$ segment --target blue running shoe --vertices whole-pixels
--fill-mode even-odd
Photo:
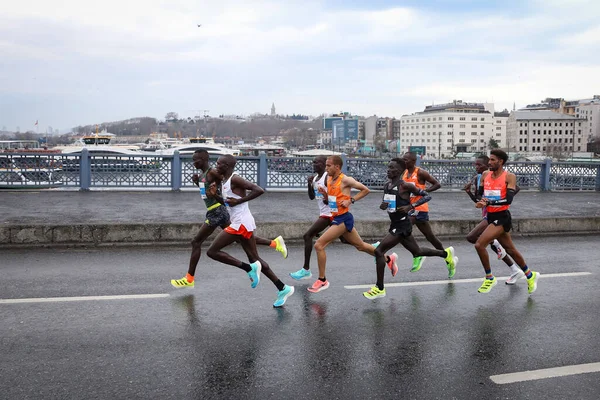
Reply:
[[[283,290],[279,291],[277,297],[276,301],[274,302],[273,307],[282,307],[285,303],[288,297],[292,295],[293,294],[295,290],[293,286],[291,286],[285,285]]]
[[[262,266],[259,260],[255,262],[250,264],[251,269],[252,270],[247,273],[251,281],[251,286],[252,288],[256,288],[259,283]]]
[[[310,271],[303,268],[295,272],[289,274],[293,279],[298,280],[308,279],[312,277],[312,273]]]

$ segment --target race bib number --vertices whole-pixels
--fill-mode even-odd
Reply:
[[[336,196],[328,196],[328,204],[331,212],[333,213],[337,213],[338,211],[337,199]]]
[[[384,194],[384,202],[388,203],[388,207],[387,209],[388,213],[392,213],[396,212],[396,195],[392,194]]]
[[[484,197],[491,200],[500,200],[501,198],[501,190],[497,190],[485,189],[483,198]]]
[[[315,182],[313,185],[314,192],[316,199],[321,200],[323,199],[323,194],[318,191],[318,183]]]
[[[199,186],[200,194],[202,199],[207,199],[206,192],[206,190],[204,182],[199,182]]]

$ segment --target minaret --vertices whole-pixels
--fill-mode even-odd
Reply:
[[[275,117],[276,115],[276,111],[274,103],[272,103],[271,112],[271,117]]]

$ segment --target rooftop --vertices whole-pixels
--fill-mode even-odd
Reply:
[[[521,110],[513,112],[515,116],[516,120],[580,120],[583,118],[578,118],[570,115],[558,113],[553,111],[548,110],[528,111],[524,111]]]

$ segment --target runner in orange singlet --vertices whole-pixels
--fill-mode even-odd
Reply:
[[[416,154],[412,152],[406,152],[403,157],[406,167],[402,180],[406,182],[412,183],[419,189],[425,190],[429,193],[436,191],[441,187],[441,184],[425,170],[416,166]],[[411,221],[434,247],[439,250],[444,250],[444,247],[440,240],[435,236],[429,223],[429,207],[427,202],[415,208],[410,215]],[[448,270],[448,277],[452,279],[456,270],[455,268],[458,262],[458,257],[453,257],[454,263],[445,262]],[[419,271],[426,257],[414,257],[411,272],[415,272]],[[410,202],[414,203],[421,199],[421,196],[417,196],[411,195]],[[428,188],[426,183],[430,183]]]
[[[318,190],[324,197],[324,202],[328,205],[333,218],[330,226],[317,241],[314,247],[317,254],[319,277],[308,290],[313,294],[326,289],[330,286],[326,278],[326,255],[325,248],[333,241],[342,236],[359,251],[365,252],[373,256],[375,252],[375,247],[363,241],[354,227],[354,217],[349,211],[350,205],[368,195],[370,191],[366,186],[341,172],[343,161],[340,156],[332,156],[326,159],[326,171],[328,175],[327,187],[319,186]],[[392,270],[398,255],[394,253],[387,258],[388,266]],[[351,192],[353,188],[361,191],[351,198]]]
[[[502,150],[496,149],[491,151],[489,162],[489,171],[483,172],[478,192],[482,199],[475,204],[477,208],[487,207],[487,219],[488,225],[475,244],[475,248],[481,261],[487,277],[477,292],[482,293],[487,293],[498,283],[492,273],[486,246],[496,238],[507,252],[521,268],[527,279],[529,295],[535,292],[540,273],[529,270],[522,255],[515,247],[510,234],[512,226],[511,215],[509,209],[516,191],[516,178],[514,174],[504,170],[504,166],[509,156]]]

